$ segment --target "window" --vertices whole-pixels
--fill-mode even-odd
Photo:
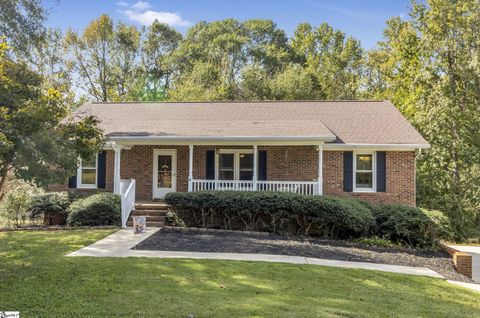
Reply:
[[[235,174],[234,164],[235,160],[235,154],[233,153],[222,153],[220,154],[219,155],[219,166],[218,179],[223,180],[234,180]]]
[[[218,162],[217,179],[222,180],[252,180],[253,178],[254,164],[253,159],[254,155],[252,150],[244,149],[246,150],[229,150],[220,150],[217,158]]]
[[[359,192],[375,192],[375,157],[374,153],[359,153],[355,154],[354,167],[354,191]]]
[[[97,167],[98,163],[97,156],[93,156],[93,157],[88,159],[80,160],[79,166],[77,172],[77,188],[97,188]]]
[[[239,180],[253,180],[253,174],[254,166],[253,157],[254,157],[252,153],[246,154],[248,153],[240,153],[239,156]]]

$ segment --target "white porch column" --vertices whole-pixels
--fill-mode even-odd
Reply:
[[[114,193],[119,195],[121,191],[120,187],[120,183],[121,175],[120,170],[121,150],[121,146],[117,144],[113,143],[112,142],[112,147],[114,151],[115,156],[114,157]]]
[[[193,174],[193,149],[194,149],[192,144],[190,144],[189,147],[189,161],[188,180],[188,192],[192,192],[193,190],[192,186]]]
[[[253,185],[253,189],[255,192],[258,188],[258,183],[257,185],[258,177],[258,152],[257,145],[253,145]]]
[[[323,143],[318,145],[318,166],[317,189],[318,195],[322,195],[323,193]]]

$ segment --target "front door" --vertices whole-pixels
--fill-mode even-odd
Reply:
[[[176,150],[154,150],[153,165],[153,198],[164,198],[165,194],[169,192],[176,192]]]

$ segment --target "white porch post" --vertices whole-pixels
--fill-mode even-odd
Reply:
[[[254,146],[253,144],[253,179],[253,189],[255,192],[258,188],[258,183],[257,185],[258,177],[258,151],[256,143]]]
[[[114,143],[112,143],[112,147],[114,151],[115,156],[114,157],[114,193],[119,195],[121,191],[120,186],[120,180],[121,176],[120,171],[121,149],[121,146]]]
[[[192,187],[193,173],[193,146],[191,143],[189,146],[189,161],[188,180],[188,192],[192,192],[193,191]]]
[[[323,193],[323,144],[319,144],[318,149],[318,171],[317,184],[317,193],[318,195],[322,195]]]

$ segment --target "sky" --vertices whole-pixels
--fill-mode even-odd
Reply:
[[[200,21],[212,21],[230,18],[234,18],[242,21],[253,18],[260,18],[271,19],[291,37],[298,23],[307,22],[313,26],[317,26],[325,22],[360,40],[364,48],[368,49],[374,47],[378,41],[382,39],[382,35],[386,20],[394,16],[400,16],[407,19],[411,0],[271,0],[147,0],[142,1],[134,0],[60,0],[58,4],[50,6],[52,11],[47,22],[47,26],[64,29],[72,28],[77,31],[82,31],[85,26],[94,19],[105,13],[109,15],[116,21],[121,21],[139,26],[151,24],[155,19],[168,24],[183,33],[191,26]]]

